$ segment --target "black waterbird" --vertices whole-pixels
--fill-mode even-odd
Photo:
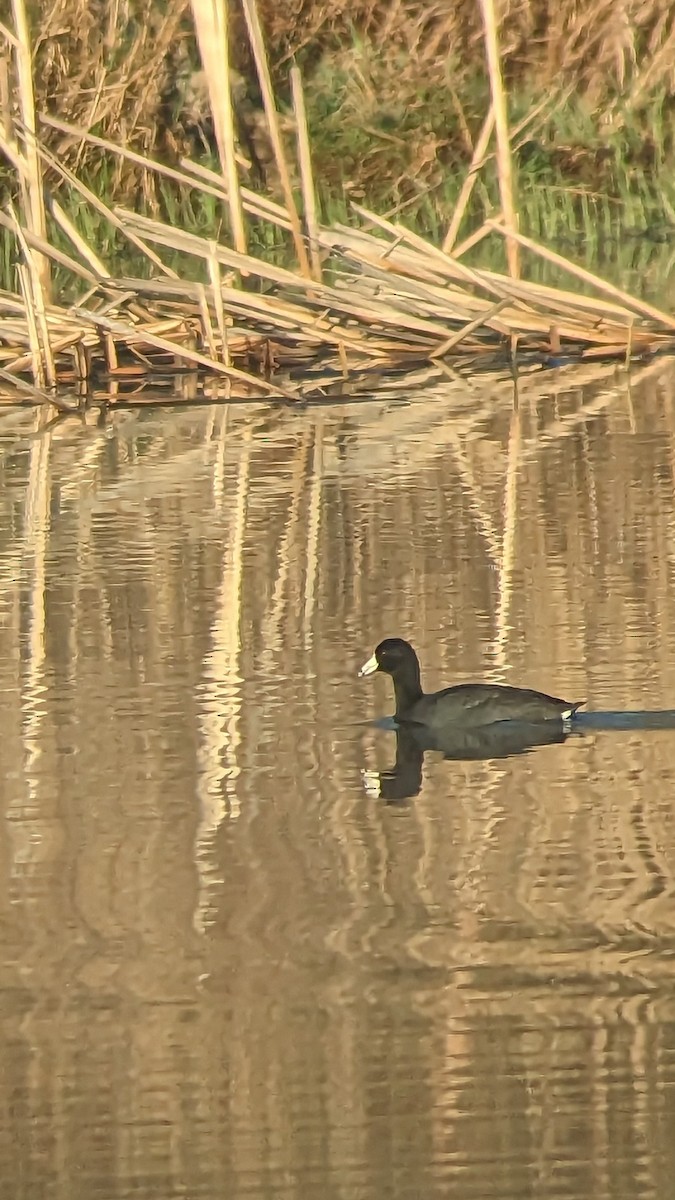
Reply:
[[[494,684],[473,683],[456,685],[427,695],[422,691],[419,661],[413,647],[402,638],[387,638],[378,645],[373,655],[360,669],[359,675],[364,677],[380,670],[393,678],[396,705],[395,716],[397,723],[413,723],[435,729],[454,727],[478,727],[504,721],[537,722],[571,719],[584,701],[572,702],[530,689]]]

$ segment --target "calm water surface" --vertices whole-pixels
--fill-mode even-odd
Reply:
[[[459,758],[407,748],[370,721],[393,711],[389,680],[355,678],[379,638],[396,632],[415,641],[428,688],[475,678],[516,682],[587,700],[593,711],[675,708],[675,368],[666,362],[626,375],[600,366],[524,380],[515,412],[510,383],[493,380],[380,402],[304,411],[227,407],[114,414],[104,428],[70,422],[46,430],[34,413],[4,413],[0,422],[0,662],[2,835],[0,849],[0,1196],[18,1200],[196,1200],[522,1198],[671,1197],[675,1172],[675,729],[595,729],[509,757],[503,747],[454,749]]]

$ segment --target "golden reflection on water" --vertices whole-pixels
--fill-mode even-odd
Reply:
[[[391,401],[300,411],[240,407],[113,414],[106,426],[63,424],[46,431],[31,413],[4,413],[0,425],[0,694],[2,738],[0,1194],[15,1197],[425,1197],[461,1195],[638,1197],[667,1195],[675,1167],[675,901],[675,730],[589,731],[516,757],[450,761],[420,754],[417,794],[391,806],[366,794],[361,773],[392,766],[395,738],[366,722],[392,710],[388,680],[357,680],[356,669],[383,634],[399,633],[415,641],[428,689],[471,678],[504,679],[588,699],[589,709],[675,708],[675,420],[672,366],[652,363],[632,375],[599,366],[521,379],[516,409],[511,383],[490,378]]]

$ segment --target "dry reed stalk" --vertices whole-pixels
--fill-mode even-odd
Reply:
[[[626,292],[543,246],[520,234],[508,234],[522,246],[557,266],[573,274],[577,279],[596,288],[604,295],[620,301],[629,312],[637,314],[669,329],[675,329],[675,318],[655,307],[632,296]],[[495,222],[494,227],[496,231],[504,235],[506,230]],[[637,331],[631,326],[631,336],[635,336]]]
[[[397,252],[395,263],[385,257],[379,249],[371,254],[355,248],[352,258],[359,263],[362,274],[369,274],[385,283],[378,288],[380,301],[388,299],[399,309],[405,293],[406,311],[411,312],[411,297],[419,297],[413,309],[421,316],[428,312],[437,317],[442,315],[451,322],[472,320],[472,314],[485,312],[480,298],[468,291],[441,285],[442,281],[417,264],[423,259],[407,251]],[[541,316],[528,300],[527,285],[521,285],[521,296],[513,297],[513,309],[504,313],[501,323],[492,323],[495,330],[504,334],[520,330],[547,336],[551,325],[550,309]],[[591,301],[595,317],[594,326],[574,321],[575,312],[560,328],[565,337],[603,344],[622,337],[622,329],[610,326],[599,328],[598,322],[603,322],[605,305]],[[447,260],[447,273],[449,277],[458,270],[465,273],[476,287],[498,298],[507,298],[515,283],[505,277],[478,271],[470,272],[452,260]],[[387,281],[392,275],[399,276],[401,289],[390,296]],[[351,256],[349,234],[339,230],[343,253]],[[352,293],[363,288],[362,280],[352,280],[350,287]],[[625,309],[621,314],[625,323],[630,318]],[[444,342],[446,336],[435,326],[438,335]],[[322,237],[323,244],[329,244],[331,239]],[[434,285],[419,280],[434,279]],[[354,240],[370,236],[356,234]],[[420,306],[425,297],[428,303]],[[647,336],[654,338],[653,330]],[[371,239],[375,246],[378,239]]]
[[[500,192],[505,229],[507,233],[507,257],[510,274],[516,279],[519,275],[519,257],[517,245],[510,236],[518,230],[518,217],[514,202],[510,142],[506,100],[503,84],[497,19],[493,0],[480,0],[485,32],[485,44],[494,113],[497,145],[497,158]]]
[[[294,66],[290,75],[298,145],[298,159],[303,197],[305,221],[308,235],[311,266],[314,279],[320,283],[322,279],[322,268],[318,237],[318,222],[310,143],[301,73],[298,67]]]
[[[490,325],[495,317],[507,306],[508,300],[504,299],[499,301],[484,313],[480,314],[443,343],[434,349],[430,355],[432,359],[441,358],[448,354],[451,350],[470,334],[485,325]]]
[[[449,279],[461,278],[474,285],[509,296],[530,308],[542,310],[548,314],[587,315],[604,322],[609,317],[628,326],[633,320],[630,297],[619,289],[613,288],[598,277],[576,266],[571,261],[537,246],[537,251],[571,272],[602,293],[603,299],[590,297],[545,285],[510,279],[487,270],[471,270],[444,256],[442,252],[424,242],[418,235],[394,225],[355,205],[355,210],[377,224],[400,243],[402,238],[414,248],[412,256],[409,251],[397,251],[395,265],[404,269],[414,270],[415,263],[420,262],[420,271],[428,270],[429,261],[433,262],[433,271]],[[642,315],[668,327],[672,320],[652,306],[642,306]],[[611,294],[624,301],[623,305],[611,304],[604,298],[605,294]],[[531,248],[537,245],[517,234],[518,242]],[[497,222],[488,222],[490,228],[504,233],[503,226]],[[366,239],[371,235],[358,232],[356,236]],[[371,238],[376,245],[378,239]],[[641,330],[642,335],[650,331]]]
[[[48,113],[40,112],[40,124],[46,127],[66,134],[75,140],[111,153],[139,167],[152,171],[173,181],[190,187],[194,187],[194,179],[183,171],[162,163],[148,155],[142,154],[123,144],[116,143],[90,132],[86,127],[67,122]],[[216,184],[202,186],[204,191],[220,199],[227,198],[221,177],[215,175]]]
[[[135,343],[144,344],[166,352],[171,355],[178,361],[184,360],[208,370],[231,378],[256,392],[261,391],[274,396],[282,395],[287,399],[295,401],[299,398],[298,393],[279,383],[273,384],[262,378],[223,364],[183,345],[177,344],[146,329],[141,329],[102,317],[98,313],[80,312],[79,315],[83,322],[109,332],[132,347]]]
[[[22,238],[27,246],[55,262],[93,286],[97,286],[100,280],[74,259],[52,246],[47,242],[31,233],[28,229],[21,227],[6,214],[0,211],[0,226],[9,230],[17,236],[17,229],[21,228]]]
[[[348,295],[336,289],[318,285],[309,277],[296,275],[287,269],[237,253],[219,245],[216,251],[218,262],[238,270],[244,270],[277,285],[287,287],[294,291],[300,289],[306,293],[307,311],[299,319],[304,327],[312,324],[316,329],[316,315],[311,309],[317,305],[326,306],[350,316],[357,316],[361,322],[387,323],[387,315],[391,318],[392,328],[400,332],[399,326],[422,333],[431,333],[439,337],[447,337],[447,330],[435,324],[418,319],[371,302],[370,311],[354,302]],[[212,252],[206,240],[195,235],[176,230],[159,222],[125,210],[117,210],[119,215],[134,228],[140,229],[146,237],[161,244],[170,245],[207,260]],[[250,294],[239,293],[238,303],[255,304],[264,317],[268,297],[254,297]]]
[[[460,259],[489,235],[490,231],[485,222],[481,226],[455,246],[452,252],[452,257],[456,260]],[[495,218],[496,221],[502,221],[501,215]]]
[[[366,219],[372,222],[392,237],[409,245],[421,256],[421,263],[426,265],[427,270],[437,274],[441,269],[447,278],[453,278],[475,286],[485,288],[488,292],[501,298],[505,295],[504,285],[510,281],[496,275],[488,276],[487,272],[469,268],[457,261],[456,257],[451,258],[440,249],[430,244],[418,235],[402,226],[394,224],[355,204],[353,210]]]
[[[0,379],[11,386],[18,394],[33,403],[42,405],[51,404],[60,411],[68,413],[72,411],[71,407],[52,394],[27,381],[0,367]]]
[[[204,284],[198,284],[199,305],[200,313],[205,341],[212,359],[216,360],[218,356],[214,335]]]
[[[113,375],[119,368],[119,362],[114,339],[109,332],[104,332],[102,339],[106,366],[109,374]]]
[[[299,340],[306,340],[317,348],[338,347],[341,342],[355,351],[386,361],[388,357],[387,334],[379,334],[375,345],[368,339],[368,330],[345,329],[322,310],[317,314],[314,308],[304,307],[295,301],[273,295],[258,296],[252,292],[244,292],[226,285],[221,285],[222,300],[227,302],[229,312],[244,317],[253,337],[255,320],[260,322],[261,330],[266,330],[265,336],[269,337],[269,325],[274,324],[278,339],[286,332]],[[195,284],[172,285],[165,283],[160,294],[157,283],[141,280],[121,281],[121,284],[131,283],[140,296],[145,290],[149,295],[176,296],[184,302],[186,295],[196,296]],[[362,321],[368,315],[374,320],[373,314],[366,314],[363,309],[358,309],[346,299],[335,301],[347,317],[359,316]],[[229,261],[236,252],[229,252],[219,248],[219,258],[225,255]],[[392,344],[393,348],[403,340],[400,335]],[[308,281],[302,281],[308,287]]]
[[[111,278],[110,273],[105,265],[92,249],[89,244],[79,233],[62,208],[55,199],[51,199],[50,210],[54,219],[80,255],[88,264],[94,275],[103,280]]]
[[[264,38],[255,0],[242,0],[242,4],[257,72],[274,155],[290,223],[300,270],[303,276],[311,279],[311,272],[294,197],[290,176],[283,145],[269,68]]]
[[[167,266],[155,252],[138,238],[125,229],[112,210],[73,173],[40,143],[39,150],[41,159],[55,171],[97,212],[114,228],[122,232],[137,250],[164,274],[168,275],[172,278],[178,278],[177,273],[171,268]]]
[[[28,245],[23,231],[10,204],[9,209],[9,216],[15,236],[21,248],[24,261],[20,268],[22,292],[26,306],[30,309],[30,318],[29,325],[31,353],[34,359],[32,366],[33,375],[37,384],[43,387],[45,382],[50,388],[56,385],[56,373],[46,316],[43,288],[36,256]]]
[[[46,241],[46,222],[42,180],[37,143],[37,133],[33,79],[32,46],[26,10],[23,0],[12,0],[12,9],[16,39],[14,46],[19,101],[23,128],[22,138],[24,147],[23,161],[20,179],[24,196],[25,221],[28,228],[36,237]],[[49,302],[51,290],[50,268],[48,259],[42,254],[37,254],[33,263],[44,301]]]
[[[494,105],[491,103],[472,156],[471,162],[465,179],[449,227],[441,247],[444,253],[453,253],[455,257],[460,257],[473,247],[490,232],[485,223],[465,239],[460,246],[454,245],[464,213],[480,171],[494,155],[486,153],[494,124]],[[517,145],[522,134],[527,130],[530,137],[539,117],[548,110],[548,115],[563,103],[570,93],[568,88],[566,92],[560,92],[555,101],[548,95],[532,109],[512,128],[512,142]]]
[[[247,244],[236,159],[235,128],[230,76],[229,16],[226,0],[192,0],[191,4],[201,58],[208,86],[212,113],[223,175],[226,181],[231,225],[235,248],[244,255],[247,250]]]
[[[627,307],[612,303],[600,298],[542,284],[521,280],[507,280],[503,283],[510,296],[527,302],[528,306],[550,316],[593,319],[616,323],[624,327],[628,325],[633,318]],[[588,284],[598,289],[603,281],[589,272]],[[495,278],[500,281],[504,281],[504,276],[495,276],[489,270],[483,273],[485,279]],[[571,260],[562,259],[571,268],[575,267]]]
[[[4,22],[0,22],[0,37],[6,40],[9,46],[13,49],[17,49],[19,45],[19,39]],[[0,77],[5,75],[5,71],[7,64],[3,58],[0,70]],[[4,88],[0,87],[0,98],[4,100]]]
[[[176,32],[189,7],[184,0],[166,0],[161,6],[142,0],[134,5],[134,24],[130,27],[127,5],[104,5],[103,34],[89,0],[37,0],[42,44],[38,52],[38,67],[47,59],[52,69],[38,74],[36,93],[59,95],[59,111],[83,122],[97,120],[107,135],[124,126],[128,141],[140,136],[153,153],[153,131],[159,123],[162,87],[180,44]],[[546,37],[531,37],[537,18],[534,4],[506,0],[501,6],[505,68],[518,85],[525,79],[548,88],[563,64],[579,97],[588,96],[596,111],[620,126],[627,104],[629,111],[644,95],[645,84],[672,96],[672,32],[662,0],[597,0],[592,7],[570,0],[546,8]],[[452,54],[454,91],[461,97],[471,88],[475,74],[475,49],[481,16],[474,0],[458,0],[453,4],[420,5],[418,0],[351,0],[329,9],[316,0],[280,5],[277,0],[258,0],[277,68],[305,48],[314,62],[342,47],[342,54],[353,54],[354,30],[361,32],[366,55],[370,44],[377,48],[377,74],[385,101],[396,87],[404,102],[422,78],[429,87],[447,88],[447,63]],[[407,48],[403,73],[396,49]],[[50,60],[44,49],[55,45],[58,51]],[[119,44],[126,44],[124,57],[113,54]]]
[[[445,254],[450,254],[455,244],[458,232],[479,173],[482,167],[495,123],[495,107],[492,101],[474,149],[471,162],[462,186],[448,229],[442,244],[442,249]]]
[[[0,149],[21,180],[25,169],[24,160],[20,154],[11,134],[5,131],[14,129],[8,111],[3,114],[3,126],[5,127],[0,129]]]
[[[32,296],[40,338],[45,376],[48,387],[55,388],[57,383],[57,375],[46,314],[43,292],[37,266],[34,262],[34,256],[30,254],[30,268],[32,291]]]
[[[27,330],[27,321],[24,321],[19,329],[7,322],[3,322],[3,335],[8,338],[14,337],[15,342],[12,348],[3,352],[3,358],[6,370],[19,378],[21,373],[31,369],[32,361],[32,353],[16,355],[17,343],[21,345],[30,344],[30,340]],[[83,341],[82,329],[78,329],[68,333],[52,334],[50,342],[55,362],[60,354]]]
[[[211,243],[214,251],[208,258],[208,267],[218,328],[221,341],[221,360],[226,366],[230,366],[230,358],[227,328],[223,304],[222,283],[219,264],[215,252],[215,244]]]
[[[34,308],[32,301],[32,289],[29,268],[24,264],[20,264],[17,269],[21,291],[24,300],[26,320],[30,351],[30,364],[34,383],[37,388],[43,389],[45,385],[45,376],[42,349],[40,342]]]
[[[262,219],[267,220],[290,233],[291,225],[285,208],[270,197],[241,187],[241,195],[245,210]],[[212,194],[226,198],[226,194],[222,192],[222,180],[213,170],[198,162],[182,158],[179,164],[184,177],[188,179],[190,186],[198,186],[207,192],[210,186]]]
[[[65,133],[83,143],[115,155],[121,160],[157,174],[189,188],[195,187],[196,177],[203,192],[227,203],[227,191],[221,176],[198,163],[181,160],[180,170],[131,149],[127,146],[113,142],[92,133],[84,127],[71,124],[41,111],[40,124],[48,128]],[[261,195],[244,187],[240,188],[244,210],[264,220],[269,220],[291,232],[291,222],[285,209],[270,198]]]
[[[233,366],[239,356],[253,356],[267,367],[300,366],[320,356],[327,370],[313,373],[304,388],[335,388],[336,373],[360,380],[402,363],[417,364],[460,349],[464,359],[519,346],[548,353],[555,329],[561,351],[572,345],[577,355],[617,353],[672,343],[673,320],[613,289],[613,302],[607,301],[607,286],[586,272],[581,276],[602,293],[599,300],[467,267],[398,223],[353,206],[372,231],[348,227],[320,229],[313,208],[313,183],[300,76],[293,72],[293,89],[299,140],[300,169],[314,270],[293,271],[120,208],[113,213],[40,145],[36,151],[140,249],[164,278],[113,280],[93,248],[82,239],[56,203],[52,211],[86,266],[53,249],[42,235],[9,221],[30,269],[37,252],[62,264],[92,286],[89,294],[71,313],[33,301],[37,279],[22,271],[23,305],[0,297],[0,308],[12,314],[4,323],[0,358],[6,370],[25,369],[32,356],[7,348],[12,336],[22,351],[29,346],[36,369],[36,347],[53,364],[45,369],[65,373],[59,354],[71,349],[84,380],[102,360],[110,372],[139,372],[125,365],[129,354],[149,372],[158,362],[166,370],[166,355],[222,378],[245,393],[276,393],[295,400],[300,393]],[[242,207],[292,235],[305,251],[279,127],[255,0],[245,0],[249,32],[264,90],[271,134],[276,128],[281,175],[286,168],[285,206],[241,189]],[[46,123],[150,171],[229,203],[231,190],[221,176],[194,163],[183,163],[180,172],[50,117]],[[204,266],[211,284],[183,281],[146,242],[162,245]],[[200,12],[210,49],[224,44],[225,0],[192,0]],[[7,113],[2,143],[19,176],[26,173],[25,161],[13,142]],[[232,273],[253,275],[264,281],[265,295],[231,286]],[[331,255],[332,286],[316,278],[323,251]],[[229,116],[221,80],[212,89],[223,120]],[[492,220],[480,232],[508,232]],[[200,330],[208,353],[192,343]],[[492,122],[489,115],[483,131],[485,141]],[[557,256],[558,266],[574,267]]]

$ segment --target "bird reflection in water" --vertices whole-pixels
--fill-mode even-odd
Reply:
[[[427,727],[410,725],[396,729],[396,756],[394,766],[386,771],[362,771],[362,779],[367,795],[392,803],[416,796],[421,790],[424,753],[428,751],[440,752],[445,759],[460,760],[502,759],[525,753],[535,748],[564,742],[575,733],[570,722],[544,722],[532,724],[513,721],[506,721],[475,728],[457,728],[431,732]]]
[[[393,768],[383,772],[363,771],[361,776],[368,796],[393,802],[416,796],[421,789],[423,760],[425,751],[435,751],[449,760],[503,759],[549,745],[563,743],[570,737],[594,736],[600,734],[644,733],[670,730],[675,731],[675,709],[658,710],[595,711],[560,721],[547,721],[532,723],[510,720],[498,721],[488,725],[466,728],[449,725],[439,730],[411,723],[397,726],[390,717],[379,727],[396,730],[396,758]]]

